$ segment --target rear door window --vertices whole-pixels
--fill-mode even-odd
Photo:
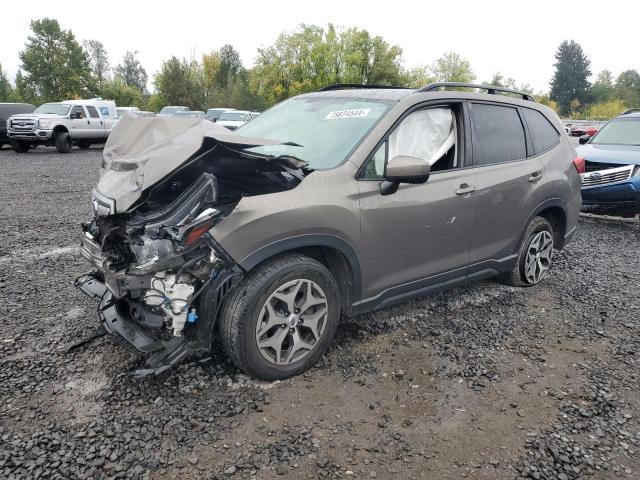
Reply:
[[[475,166],[479,166],[513,161],[526,158],[527,154],[524,128],[517,109],[512,107],[487,104],[474,103],[470,105],[473,143],[473,162]]]
[[[559,132],[555,129],[548,119],[539,111],[526,108],[522,110],[531,135],[534,148],[535,154],[540,154],[559,144],[560,138]]]
[[[91,118],[100,118],[98,112],[95,107],[91,106],[88,106],[86,107]]]

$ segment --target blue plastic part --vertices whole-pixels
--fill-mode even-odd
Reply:
[[[193,324],[194,322],[195,324],[198,319],[198,317],[196,309],[192,309],[188,314],[187,318],[187,322]]]

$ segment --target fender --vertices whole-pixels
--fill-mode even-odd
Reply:
[[[546,200],[536,207],[527,219],[522,228],[523,236],[527,227],[533,219],[535,217],[541,212],[546,209],[550,207],[557,207],[561,209],[563,213],[565,221],[565,229],[566,227],[566,222],[569,218],[566,206],[562,199],[558,198],[552,198]],[[519,240],[518,244],[519,246],[522,240],[522,235]],[[571,232],[564,232],[565,236]],[[564,243],[564,237],[563,240]]]
[[[262,247],[249,255],[239,262],[240,267],[245,271],[250,270],[258,264],[274,255],[304,247],[327,247],[335,249],[341,252],[346,258],[352,273],[353,285],[353,301],[358,301],[361,297],[361,270],[359,261],[355,250],[351,245],[341,238],[330,234],[308,234],[282,239]]]

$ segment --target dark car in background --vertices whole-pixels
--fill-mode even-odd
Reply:
[[[581,145],[577,150],[577,154],[584,160],[585,171],[582,175],[582,192],[583,204],[588,205],[606,204],[624,206],[640,207],[640,109],[632,109],[625,112],[606,123],[595,136],[591,137],[587,135],[582,136],[579,141]]]
[[[32,113],[36,108],[34,105],[26,103],[0,103],[0,149],[5,144],[9,144],[9,140],[7,134],[7,122],[8,118],[15,114],[23,114]]]

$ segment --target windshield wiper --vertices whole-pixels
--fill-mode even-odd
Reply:
[[[303,147],[303,145],[293,142],[289,141],[287,142],[282,142],[281,145],[284,145],[296,147]]]

